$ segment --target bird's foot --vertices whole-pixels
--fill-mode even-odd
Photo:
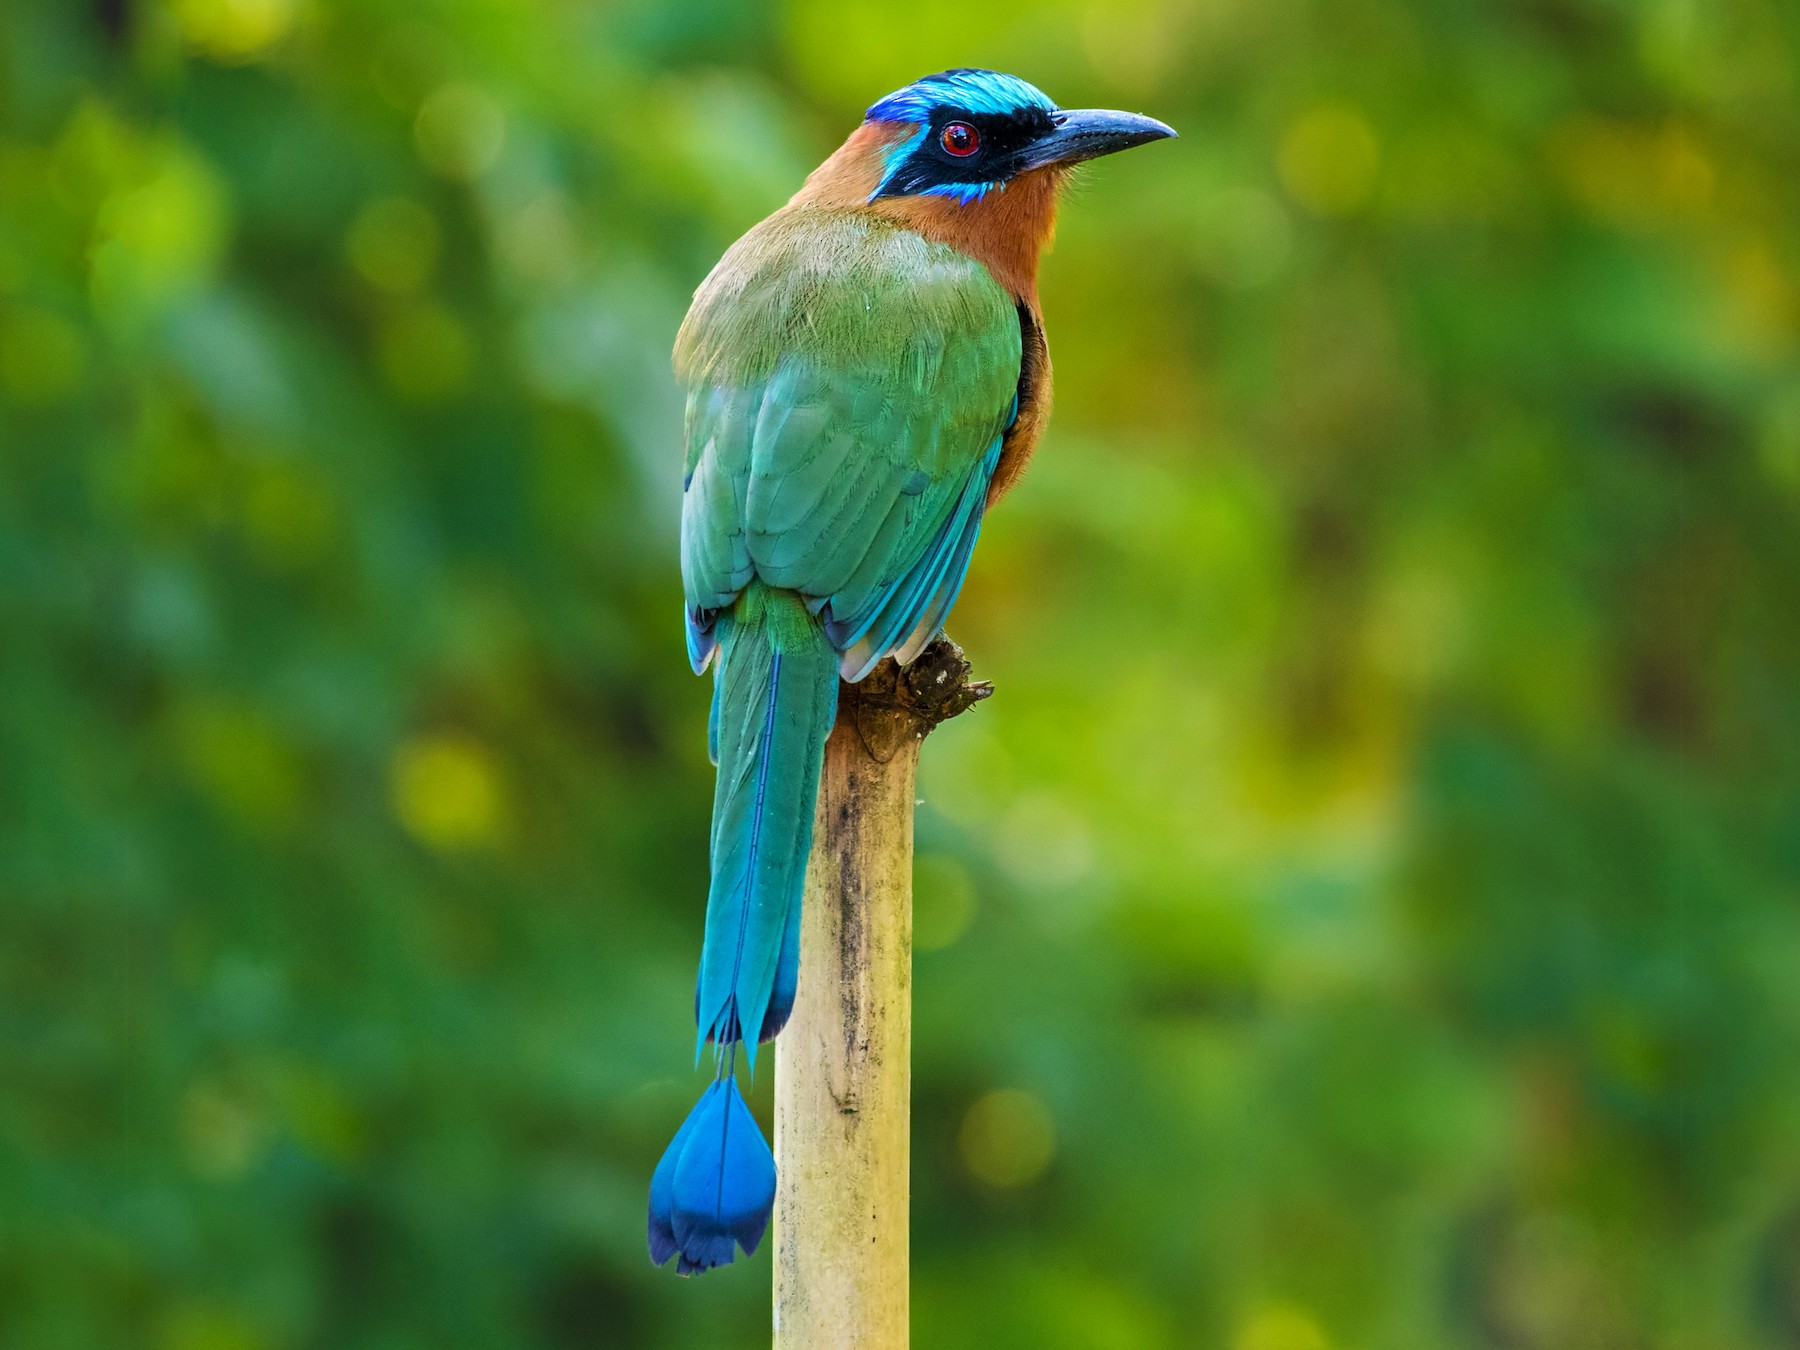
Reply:
[[[872,756],[884,763],[909,739],[921,739],[938,725],[971,709],[994,693],[992,682],[971,680],[971,666],[960,646],[941,635],[904,669],[891,659],[883,660],[861,683],[842,687],[859,733]]]

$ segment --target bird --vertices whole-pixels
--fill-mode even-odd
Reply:
[[[835,718],[840,681],[857,683],[886,657],[906,666],[941,632],[963,584],[985,515],[1021,476],[1050,415],[1051,367],[1037,285],[1038,259],[1051,240],[1060,195],[1076,164],[1177,134],[1153,118],[1109,110],[1065,110],[1021,77],[960,67],[921,78],[874,103],[846,141],[809,175],[793,198],[734,243],[699,287],[675,342],[675,372],[686,393],[680,548],[687,653],[696,675],[714,667],[708,750],[717,769],[710,841],[711,875],[695,1001],[697,1063],[714,1047],[713,1079],[657,1164],[649,1187],[648,1240],[652,1262],[695,1275],[754,1253],[768,1226],[776,1189],[775,1161],[737,1085],[738,1050],[753,1073],[758,1045],[777,1036],[793,1010],[798,980],[802,894],[825,744]]]

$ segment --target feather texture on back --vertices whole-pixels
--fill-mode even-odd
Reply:
[[[983,495],[995,469],[987,458],[1012,420],[1023,347],[1015,304],[980,264],[870,213],[800,205],[776,214],[735,245],[701,289],[677,343],[677,371],[690,388],[682,550],[683,578],[690,611],[714,612],[730,604],[752,578],[800,594],[823,621],[867,632],[862,623],[918,565],[979,474]],[[866,652],[844,675],[872,664]]]

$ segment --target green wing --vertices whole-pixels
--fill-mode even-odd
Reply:
[[[686,471],[681,550],[691,652],[698,670],[710,655],[712,615],[728,607],[753,579],[802,595],[840,652],[843,677],[857,680],[885,654],[910,659],[939,629],[966,571],[1003,432],[1013,415],[1022,341],[1014,303],[980,263],[868,214],[792,207],[772,217],[734,246],[700,290],[677,345],[677,370],[688,387]]]

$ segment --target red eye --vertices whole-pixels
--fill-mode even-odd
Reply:
[[[971,125],[961,122],[954,122],[946,126],[941,134],[941,144],[948,153],[957,157],[966,157],[975,153],[979,149],[980,139],[978,133]]]

